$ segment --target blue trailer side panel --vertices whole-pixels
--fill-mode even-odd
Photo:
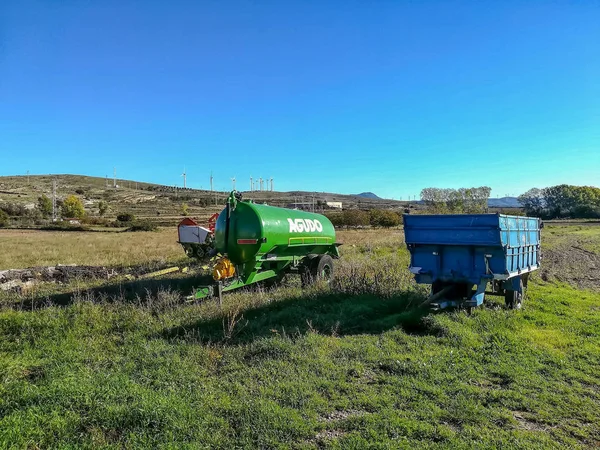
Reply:
[[[540,219],[536,218],[513,216],[499,215],[499,219],[500,235],[503,247],[506,249],[506,268],[508,273],[512,273],[527,272],[533,270],[539,266],[540,226]]]
[[[539,265],[540,219],[496,214],[470,214],[466,215],[404,215],[405,239],[411,255],[411,270],[419,283],[432,283],[437,280],[448,282],[479,284],[482,279],[505,279],[537,269]]]

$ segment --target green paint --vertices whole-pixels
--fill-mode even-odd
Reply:
[[[230,290],[281,275],[286,271],[303,263],[307,256],[328,254],[336,258],[340,257],[335,240],[335,230],[329,219],[321,214],[257,204],[250,201],[239,201],[233,191],[228,199],[226,208],[221,212],[216,222],[215,235],[215,247],[218,252],[228,257],[234,264],[239,278],[227,286],[224,290]],[[194,298],[203,298],[213,293],[201,288],[196,294]]]

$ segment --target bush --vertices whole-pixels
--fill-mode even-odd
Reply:
[[[108,210],[108,206],[107,202],[103,201],[100,201],[98,205],[98,212],[100,216],[104,216],[105,214]]]
[[[356,209],[351,210],[346,210],[342,212],[331,212],[326,214],[326,215],[335,227],[351,227],[368,226],[370,223],[370,219],[369,214],[364,211]]]
[[[43,217],[50,217],[52,214],[53,209],[53,205],[52,200],[48,197],[43,194],[38,198],[38,202],[37,207],[41,213]]]
[[[83,223],[89,225],[104,226],[108,226],[109,223],[107,219],[102,218],[98,217],[87,216],[80,221]]]
[[[68,222],[56,222],[40,227],[41,230],[50,231],[91,231],[87,227],[80,225],[75,225]]]
[[[28,210],[22,205],[17,204],[13,203],[2,203],[0,206],[0,210],[4,211],[8,216],[15,217],[22,217],[28,215]]]
[[[343,211],[343,219],[345,223],[345,226],[354,227],[365,226],[369,226],[370,222],[369,214],[364,211],[356,209],[351,210],[347,210]]]
[[[158,230],[158,226],[154,222],[148,221],[140,221],[136,222],[130,227],[126,230],[124,230],[128,232],[149,231],[156,231]]]
[[[9,222],[9,217],[7,213],[1,209],[0,210],[0,228],[8,226]]]
[[[369,215],[370,217],[370,222],[371,226],[378,227],[391,227],[398,226],[401,222],[401,217],[396,213],[392,211],[388,210],[383,210],[375,209],[370,211]]]
[[[117,216],[117,220],[118,222],[127,223],[132,222],[135,220],[135,216],[131,213],[122,213],[118,215]]]

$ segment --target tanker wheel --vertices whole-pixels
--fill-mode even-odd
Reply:
[[[333,259],[328,255],[321,255],[323,256],[313,258],[308,261],[301,275],[302,282],[302,286],[305,287],[312,284],[318,280],[322,280],[329,282],[333,275]]]
[[[333,260],[331,256],[327,255],[323,255],[315,262],[314,269],[313,278],[316,280],[323,280],[329,282],[333,276]]]
[[[505,305],[510,309],[520,309],[522,306],[523,295],[524,291],[523,281],[521,278],[520,283],[521,292],[516,291],[512,290],[505,290]]]

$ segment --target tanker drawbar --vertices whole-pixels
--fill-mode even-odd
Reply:
[[[240,192],[232,191],[228,198],[226,206],[218,216],[214,225],[214,234],[210,231],[204,239],[199,238],[202,242],[193,246],[194,251],[185,250],[192,257],[198,256],[196,252],[204,257],[216,254],[218,258],[213,269],[214,284],[200,288],[192,297],[197,299],[215,296],[221,301],[222,293],[263,281],[273,282],[280,281],[286,274],[293,273],[301,276],[303,285],[319,279],[329,280],[333,275],[333,259],[339,258],[334,227],[327,217],[319,214],[258,204],[243,200]],[[198,226],[194,223],[188,226]]]

